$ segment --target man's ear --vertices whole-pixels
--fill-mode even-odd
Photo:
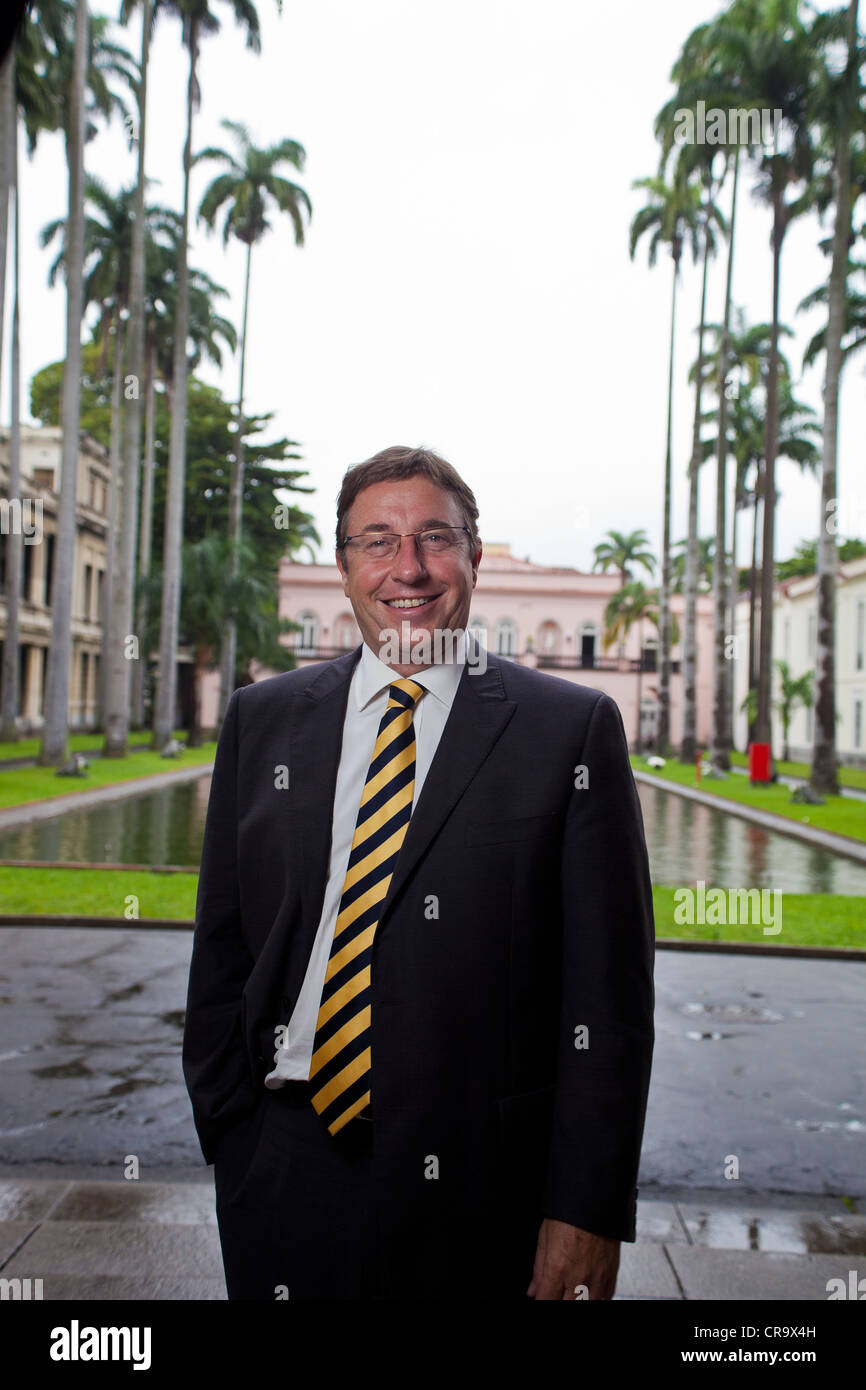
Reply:
[[[336,563],[341,577],[344,592],[348,597],[348,575],[346,570],[339,550],[335,550]]]
[[[481,541],[479,539],[472,563],[473,579],[473,589],[476,585],[479,565],[482,557],[483,549]]]

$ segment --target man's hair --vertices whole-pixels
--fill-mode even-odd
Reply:
[[[427,478],[435,485],[451,493],[457,498],[465,524],[470,530],[473,547],[477,545],[478,508],[474,494],[451,464],[431,450],[423,447],[390,446],[368,459],[349,468],[342,481],[337,503],[336,546],[341,549],[345,540],[345,523],[352,505],[360,493],[372,484],[384,481],[422,476]]]

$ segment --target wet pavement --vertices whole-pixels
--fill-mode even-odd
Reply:
[[[4,1281],[28,1281],[31,1298],[37,1279],[44,1300],[225,1300],[212,1183],[78,1182],[0,1179],[0,1268]],[[716,1299],[751,1301],[774,1299],[825,1301],[831,1289],[848,1288],[866,1262],[866,1218],[815,1211],[780,1211],[753,1206],[726,1213],[701,1204],[657,1201],[639,1201],[636,1242],[623,1244],[615,1299],[668,1301]]]
[[[689,1199],[725,1206],[763,1194],[776,1205],[788,1195],[802,1208],[844,1212],[843,1198],[862,1203],[866,1189],[866,962],[826,961],[660,951],[656,961],[657,1039],[640,1177],[641,1197]],[[180,1050],[191,932],[41,927],[0,929],[0,1177],[122,1179],[126,1158],[136,1156],[141,1180],[196,1181],[206,1177],[181,1072]]]

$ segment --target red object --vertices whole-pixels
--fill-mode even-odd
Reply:
[[[751,782],[770,782],[770,745],[766,743],[750,743],[749,748],[749,776]]]

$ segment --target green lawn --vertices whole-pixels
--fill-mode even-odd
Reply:
[[[123,924],[129,895],[138,897],[138,917],[163,919],[193,920],[198,875],[194,873],[162,873],[137,870],[45,869],[17,868],[0,866],[0,897],[4,914],[74,914],[115,917]]]
[[[163,874],[137,870],[27,869],[0,866],[0,900],[5,914],[76,914],[115,918],[123,925],[129,895],[137,896],[139,917],[193,921],[198,876],[194,873]],[[866,898],[837,895],[782,894],[780,933],[765,937],[760,924],[729,927],[678,924],[674,922],[675,887],[653,886],[653,897],[657,937],[699,940],[756,941],[765,945],[786,944],[866,947]]]
[[[195,749],[184,749],[178,758],[166,759],[149,750],[131,754],[122,759],[96,759],[92,761],[86,776],[79,778],[58,778],[52,768],[35,766],[0,770],[0,808],[6,808],[48,798],[57,798],[87,790],[213,761],[216,745],[213,741]]]
[[[675,900],[675,887],[653,885],[653,902],[657,937],[691,940],[712,940],[757,942],[769,947],[776,944],[866,948],[866,897],[810,894],[782,894],[779,913],[772,925],[781,924],[781,932],[765,935],[761,924],[732,925],[680,924],[674,920],[675,909],[682,899]]]
[[[16,742],[0,741],[0,769],[4,760],[12,760],[31,757],[38,757],[42,740],[37,736],[22,739]],[[100,732],[72,733],[68,739],[69,752],[85,752],[102,749],[104,741],[104,734]],[[129,742],[133,745],[147,745],[152,737],[150,730],[131,731]],[[177,731],[174,736],[179,741],[185,741],[185,731]]]
[[[866,769],[860,769],[840,766],[838,774],[840,785],[866,791]],[[776,769],[782,775],[802,778],[808,780],[811,774],[811,765],[801,762],[776,760]],[[748,767],[748,755],[733,751],[730,756],[732,765],[742,767]]]
[[[700,790],[722,799],[735,801],[831,832],[866,842],[866,803],[852,798],[828,797],[824,806],[799,805],[791,803],[792,789],[782,784],[751,784],[747,778],[732,772],[726,779],[717,781],[702,776]],[[669,759],[661,771],[649,767],[644,756],[631,755],[632,769],[690,787],[697,786],[694,767]]]

